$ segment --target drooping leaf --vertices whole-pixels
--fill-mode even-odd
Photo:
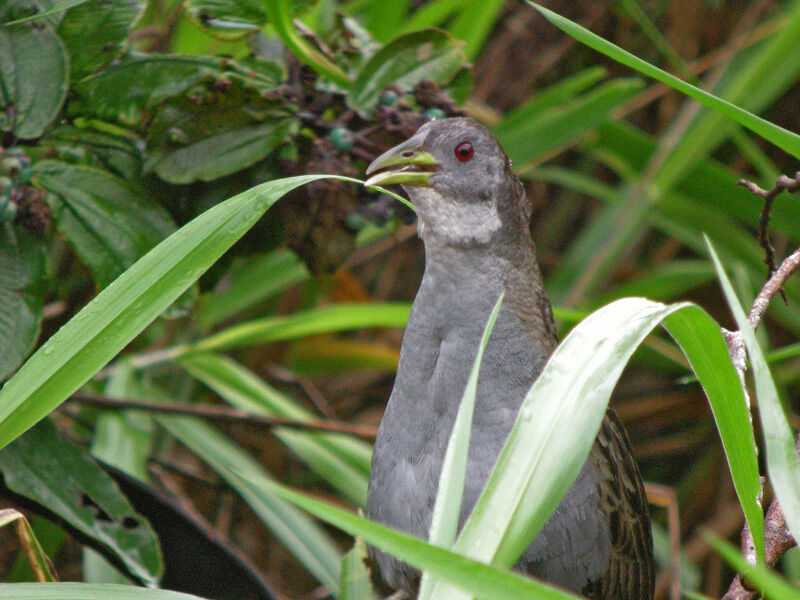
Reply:
[[[764,354],[730,281],[710,241],[706,238],[707,245],[728,304],[739,328],[751,363],[759,405],[759,411],[766,448],[767,472],[785,518],[787,526],[793,536],[800,536],[800,466],[797,455],[794,436]]]
[[[215,206],[174,233],[123,273],[45,343],[0,390],[0,449],[6,445],[47,414],[84,383],[110,360],[188,288],[285,193],[303,184],[325,177],[320,175],[307,175],[264,183]]]
[[[3,350],[0,354],[0,381],[6,378],[22,361],[33,348],[39,333],[42,314],[42,296],[39,287],[43,282],[45,275],[45,256],[41,245],[23,230],[4,222],[0,227],[0,346]]]
[[[69,74],[69,60],[63,43],[48,24],[23,23],[18,25],[0,26],[0,114],[0,130],[12,132],[17,138],[27,139],[39,137],[58,114],[66,94]]]
[[[92,0],[68,9],[58,28],[58,33],[69,53],[71,66],[70,77],[72,81],[78,81],[91,74],[100,67],[110,62],[120,54],[124,43],[131,28],[142,12],[145,4],[142,0],[115,0],[109,3],[102,0]]]
[[[164,210],[150,201],[141,191],[134,188],[125,181],[99,169],[46,160],[35,164],[34,175],[41,186],[51,192],[51,209],[58,230],[75,248],[81,258],[89,267],[98,285],[104,287],[153,247],[174,231],[174,226]]]
[[[613,303],[593,313],[573,329],[558,347],[524,401],[520,414],[482,494],[453,549],[483,561],[510,567],[525,549],[560,501],[583,465],[600,425],[613,387],[628,359],[649,332],[663,320],[690,359],[718,417],[720,433],[742,502],[756,532],[761,528],[761,514],[757,504],[759,481],[751,425],[742,394],[723,339],[714,321],[699,307],[686,303],[665,305],[638,298],[627,298]],[[708,344],[687,343],[698,324]]]
[[[17,537],[24,552],[29,561],[29,565],[38,582],[50,582],[58,580],[52,569],[52,565],[39,542],[31,525],[22,513],[12,508],[0,509],[0,528],[10,525],[14,527]]]
[[[45,420],[0,451],[0,468],[6,486],[17,495],[27,498],[50,511],[81,535],[89,539],[131,577],[142,584],[156,583],[163,569],[158,541],[146,520],[135,512],[111,478],[79,448],[61,439],[55,427],[49,420]]]
[[[440,84],[446,84],[465,63],[466,59],[462,48],[463,44],[442,31],[432,29],[400,35],[390,42],[379,51],[361,68],[352,85],[347,100],[350,106],[360,111],[369,111],[374,107],[383,88],[392,83],[409,90],[422,80],[428,79]]]

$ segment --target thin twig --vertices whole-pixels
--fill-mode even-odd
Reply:
[[[800,247],[784,260],[779,267],[775,267],[775,251],[769,239],[768,228],[770,212],[774,199],[783,191],[796,192],[800,191],[800,171],[793,178],[784,175],[778,178],[774,187],[766,192],[754,183],[740,179],[739,184],[765,200],[759,221],[759,241],[766,254],[765,261],[768,267],[768,279],[756,297],[748,314],[748,321],[753,330],[757,329],[769,304],[779,291],[786,302],[787,298],[782,288],[787,279],[800,267]],[[775,497],[770,504],[765,517],[764,526],[765,561],[767,567],[773,567],[784,553],[797,544],[788,529],[780,505]],[[745,368],[744,347],[741,332],[728,332],[724,331],[734,365],[744,385],[744,372]],[[753,600],[758,594],[737,574],[721,600]],[[755,562],[755,549],[751,533],[746,523],[741,532],[741,544],[742,552],[751,562]],[[800,460],[800,434],[796,439],[796,451]]]
[[[771,208],[776,197],[783,191],[796,192],[800,189],[800,171],[793,178],[783,175],[778,178],[774,187],[768,191],[764,190],[754,183],[743,179],[737,183],[765,200],[759,219],[759,232],[758,236],[759,242],[765,252],[765,263],[768,267],[767,278],[771,278],[777,269],[774,248],[769,237],[768,228]],[[788,302],[785,292],[780,288],[784,302]]]
[[[250,425],[324,431],[347,434],[370,440],[375,438],[377,431],[376,427],[352,424],[340,421],[327,420],[323,421],[317,420],[304,421],[258,414],[221,405],[202,404],[168,403],[138,399],[109,397],[85,393],[76,393],[71,396],[69,401],[106,409],[131,409],[151,412],[197,416],[217,421],[245,423]]]

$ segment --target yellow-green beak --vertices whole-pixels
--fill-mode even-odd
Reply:
[[[435,158],[430,154],[421,150],[418,145],[418,141],[412,138],[409,140],[391,149],[374,160],[368,167],[366,171],[366,175],[374,174],[365,182],[365,186],[371,186],[397,184],[428,187],[430,177],[434,174],[434,170],[438,164]]]

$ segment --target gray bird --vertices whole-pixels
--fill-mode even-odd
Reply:
[[[536,260],[529,228],[531,208],[521,183],[512,172],[510,161],[492,134],[475,120],[460,118],[427,122],[408,140],[378,157],[367,169],[368,185],[403,184],[417,210],[419,235],[425,243],[426,269],[406,327],[396,379],[374,447],[366,508],[366,516],[426,540],[443,458],[456,414],[487,318],[502,291],[506,296],[481,365],[460,524],[469,516],[516,418],[521,402],[557,344],[555,323]],[[648,511],[641,479],[624,430],[613,409],[609,408],[585,465],[564,499],[517,563],[516,570],[599,600],[652,600],[654,584],[653,550]],[[419,572],[395,558],[375,549],[371,551],[387,584],[414,597],[418,588]]]

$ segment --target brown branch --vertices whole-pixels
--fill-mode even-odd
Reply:
[[[765,191],[755,184],[742,179],[738,183],[765,200],[759,220],[759,241],[765,252],[765,262],[768,267],[768,279],[756,297],[748,314],[748,321],[753,330],[757,329],[768,306],[778,292],[787,300],[786,295],[782,288],[787,279],[800,267],[800,247],[784,260],[779,267],[775,267],[775,251],[769,238],[768,227],[771,207],[775,198],[783,191],[794,192],[800,191],[800,171],[793,178],[786,176],[780,176],[771,190]],[[779,502],[774,497],[765,516],[764,527],[765,563],[767,567],[772,568],[786,551],[797,545],[786,524]],[[745,365],[744,360],[744,346],[740,332],[725,332],[734,364],[743,382]],[[752,600],[758,595],[738,573],[721,600]],[[755,562],[755,549],[751,532],[746,522],[741,533],[741,549],[746,558],[751,562]],[[796,439],[796,449],[800,461],[800,434]]]
[[[169,403],[127,398],[116,398],[85,393],[77,393],[70,396],[69,401],[104,409],[131,409],[157,413],[175,414],[195,416],[223,422],[235,422],[258,426],[275,427],[332,432],[352,435],[373,441],[378,431],[375,427],[352,424],[340,421],[328,420],[312,420],[306,421],[263,415],[221,405],[201,404]]]
[[[771,278],[777,269],[775,255],[775,250],[770,239],[768,229],[771,208],[776,197],[783,191],[796,192],[800,189],[800,171],[793,178],[783,175],[778,178],[774,187],[768,191],[764,190],[754,183],[743,179],[737,183],[765,200],[762,209],[759,219],[759,232],[758,236],[759,242],[765,252],[765,263],[768,267],[767,278]],[[789,303],[784,291],[780,287],[779,289],[785,302]]]

